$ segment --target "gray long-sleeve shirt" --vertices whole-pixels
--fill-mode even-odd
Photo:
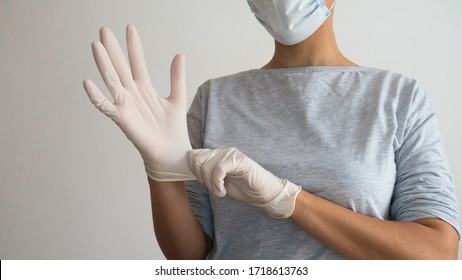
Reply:
[[[438,125],[438,117],[426,93],[413,79],[389,71],[360,66],[356,67],[308,67],[281,69],[257,69],[209,80],[200,86],[188,113],[188,128],[193,148],[218,148],[235,147],[275,175],[301,186],[307,191],[362,214],[385,220],[410,221],[425,218],[438,218],[447,222],[459,231],[457,204],[454,188]],[[227,197],[219,198],[209,194],[205,187],[196,182],[188,182],[186,188],[190,202],[205,232],[213,238],[214,245],[208,259],[338,259],[342,257],[319,242],[288,219],[272,219],[259,209]]]

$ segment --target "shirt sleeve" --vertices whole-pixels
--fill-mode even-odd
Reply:
[[[391,206],[391,216],[393,220],[404,221],[413,221],[425,218],[437,218],[445,221],[454,227],[460,236],[460,229],[456,195],[452,177],[450,172],[447,158],[444,151],[442,138],[438,124],[438,115],[423,89],[416,84],[409,99],[402,115],[406,120],[400,121],[398,115],[398,128],[395,140],[395,159],[397,171],[396,181]]]
[[[196,181],[185,181],[185,187],[188,198],[194,212],[202,227],[203,231],[213,239],[214,237],[213,215],[208,191],[206,187]],[[193,149],[203,148],[203,135],[202,114],[200,88],[194,98],[187,115],[187,122],[190,141]]]

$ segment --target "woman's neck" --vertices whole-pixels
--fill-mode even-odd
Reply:
[[[275,41],[275,51],[272,59],[264,66],[262,68],[266,69],[277,68],[289,68],[309,66],[358,66],[357,64],[351,61],[344,56],[339,49],[336,41],[332,26],[332,21],[330,19],[324,24],[314,33],[310,37],[295,45],[289,46],[283,45]]]

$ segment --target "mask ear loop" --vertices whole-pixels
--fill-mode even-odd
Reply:
[[[336,0],[334,0],[333,4],[332,5],[329,10],[330,13],[331,11],[334,7],[336,3]]]

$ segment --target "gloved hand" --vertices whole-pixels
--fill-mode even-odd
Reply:
[[[188,137],[186,119],[187,106],[185,72],[185,57],[180,54],[176,55],[172,61],[170,73],[171,77],[171,95],[166,99],[158,96],[151,83],[149,75],[146,67],[140,39],[137,30],[133,25],[128,25],[126,31],[129,65],[119,45],[112,32],[106,28],[100,29],[100,36],[101,42],[95,40],[92,44],[93,55],[99,71],[115,102],[108,101],[94,83],[89,80],[84,80],[84,87],[92,103],[102,112],[115,122],[139,151],[144,161],[145,169],[148,176],[157,181],[173,181],[194,180],[195,178],[187,166],[186,155],[188,151],[192,149]]]
[[[235,148],[228,148],[226,149],[197,149],[193,150],[188,153],[188,163],[190,168],[196,176],[199,182],[205,185],[214,194],[220,197],[227,195],[233,198],[263,208],[272,218],[287,218],[291,216],[295,207],[295,199],[302,188],[286,180],[280,179],[243,154]]]

